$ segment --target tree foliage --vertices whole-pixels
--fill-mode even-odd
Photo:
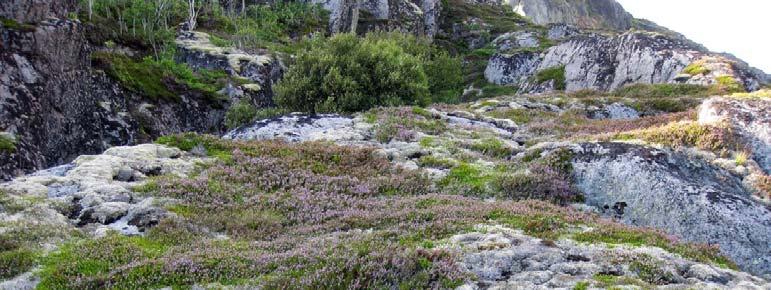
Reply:
[[[299,54],[296,61],[276,87],[276,103],[290,110],[309,112],[353,112],[386,105],[426,105],[434,101],[451,101],[450,96],[459,94],[462,80],[460,61],[433,47],[428,41],[411,36],[397,33],[371,33],[360,39],[352,34],[340,34],[327,39],[319,38],[312,40],[311,48]]]

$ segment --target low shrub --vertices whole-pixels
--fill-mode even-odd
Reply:
[[[476,151],[488,156],[498,158],[504,158],[510,156],[513,152],[511,148],[502,141],[496,138],[484,138],[486,139],[479,140],[469,145],[468,144],[469,149]]]
[[[734,77],[730,76],[720,76],[716,78],[717,83],[717,87],[721,92],[730,93],[741,93],[746,91],[743,85],[737,81]]]
[[[639,246],[646,245],[659,247],[668,251],[679,254],[686,258],[694,260],[699,262],[713,264],[723,267],[737,270],[737,266],[727,257],[722,254],[717,246],[701,245],[689,245],[680,243],[677,239],[654,230],[604,223],[599,225],[592,230],[579,233],[572,236],[574,240],[581,242],[593,243],[600,242],[611,244],[626,244],[634,246]]]
[[[16,149],[16,139],[10,134],[0,132],[0,152],[11,153],[15,151]]]
[[[697,85],[685,84],[632,84],[617,89],[610,94],[617,97],[632,98],[664,98],[686,96],[707,96],[712,93],[709,87]]]
[[[683,71],[683,73],[688,74],[692,76],[708,74],[711,71],[705,67],[702,63],[693,63],[687,66]]]
[[[745,149],[733,132],[729,127],[724,126],[702,125],[692,121],[681,121],[672,123],[659,127],[645,129],[616,134],[615,138],[624,140],[633,139],[640,139],[649,142],[665,145],[671,147],[679,147],[686,146],[695,147],[716,153],[722,156],[726,156],[732,151],[741,151]]]
[[[565,67],[564,65],[548,68],[544,69],[538,72],[535,77],[536,82],[540,84],[550,81],[554,81],[554,88],[557,90],[565,90],[566,86]]]
[[[36,256],[34,252],[23,249],[19,249],[5,250],[0,247],[0,280],[9,279],[28,271],[35,265]]]
[[[462,87],[460,72],[460,62],[433,47],[425,40],[397,33],[371,33],[361,39],[352,34],[338,34],[328,39],[318,38],[313,41],[311,49],[300,53],[283,78],[276,86],[276,102],[283,108],[294,111],[313,112],[352,112],[361,111],[378,106],[413,105],[425,106],[433,101],[451,101],[452,96],[458,95]]]

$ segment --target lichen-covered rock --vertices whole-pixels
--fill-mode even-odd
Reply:
[[[271,119],[261,120],[249,125],[233,130],[222,137],[226,139],[257,140],[282,139],[293,142],[326,140],[329,141],[360,141],[365,139],[365,132],[354,127],[354,122],[352,118],[336,115],[317,115],[313,116],[300,114],[292,114]]]
[[[719,245],[722,252],[732,258],[743,270],[768,277],[771,273],[771,255],[769,244],[771,240],[771,208],[751,198],[751,194],[743,186],[740,178],[697,158],[691,158],[684,154],[624,143],[585,143],[571,149],[575,154],[572,164],[576,186],[585,194],[586,203],[629,224],[656,228],[690,241]]]
[[[441,9],[441,1],[437,0],[371,0],[361,1],[339,0],[315,0],[311,3],[322,4],[323,8],[330,11],[330,33],[356,32],[363,33],[370,31],[390,31],[395,30],[433,38],[439,30],[439,24]]]
[[[583,28],[626,30],[632,27],[633,19],[632,15],[625,11],[623,7],[614,0],[563,1],[561,0],[510,0],[505,2],[512,6],[514,11],[529,18],[535,23],[543,25],[553,23],[564,23],[576,25]]]
[[[551,88],[534,82],[537,73],[546,69],[564,66],[565,90],[574,91],[585,89],[594,89],[604,91],[614,90],[628,84],[643,83],[649,84],[656,83],[689,82],[682,78],[682,72],[688,65],[711,54],[683,39],[669,37],[663,34],[647,32],[628,32],[617,36],[606,36],[598,34],[589,34],[573,37],[566,41],[550,48],[541,54],[526,52],[511,55],[497,54],[491,58],[485,71],[485,77],[489,81],[497,84],[519,86],[522,93],[539,93]],[[707,75],[705,84],[718,83],[721,79],[729,77],[737,82],[740,88],[751,90],[759,88],[759,83],[763,83],[765,77],[756,70],[741,64],[736,60],[723,57],[721,61],[732,68],[719,75]]]
[[[744,139],[744,143],[749,144],[751,148],[753,159],[762,167],[766,174],[771,174],[771,98],[744,99],[723,97],[715,97],[704,101],[700,108],[698,117],[699,123],[704,124],[715,125],[726,124],[730,126]]]
[[[602,274],[616,278],[618,284],[613,287],[638,287],[647,283],[641,277],[648,280],[658,279],[658,287],[669,289],[733,289],[737,288],[750,289],[766,289],[771,285],[762,279],[748,274],[690,261],[679,256],[654,247],[611,246],[602,244],[583,244],[567,239],[562,239],[553,243],[547,243],[540,239],[525,235],[520,231],[498,226],[477,226],[477,231],[453,236],[444,247],[458,250],[463,253],[460,258],[461,265],[476,275],[479,279],[476,283],[464,285],[457,289],[573,289],[580,283],[593,288],[604,287],[603,282],[595,281],[596,275]],[[635,265],[646,265],[647,273],[640,274]],[[656,272],[661,277],[650,277]]]
[[[105,225],[128,234],[136,234],[149,227],[156,225],[165,214],[165,210],[156,206],[153,198],[139,199],[134,196],[132,189],[145,183],[148,176],[166,175],[185,176],[191,172],[199,162],[208,162],[204,159],[189,156],[178,149],[154,144],[110,148],[100,155],[84,155],[77,158],[72,164],[49,170],[41,171],[0,184],[0,190],[14,196],[25,196],[68,204],[71,212],[58,212],[51,210],[50,217],[42,218],[30,218],[34,220],[40,219],[50,223],[57,221],[60,226],[69,227],[67,217],[80,226],[96,223]],[[118,178],[121,171],[131,171],[132,178],[125,180]]]
[[[356,32],[359,15],[359,1],[355,0],[309,0],[308,2],[321,5],[326,10],[330,12],[329,18],[329,31],[332,33],[341,33]]]
[[[515,49],[520,48],[532,48],[540,46],[540,41],[536,32],[526,31],[519,31],[515,32],[511,32],[503,34],[494,39],[492,43],[499,51],[503,51]]]
[[[251,54],[232,47],[219,47],[212,44],[209,35],[203,32],[193,31],[181,31],[176,40],[178,51],[177,57],[178,61],[188,64],[193,69],[223,70],[233,76],[239,76],[253,83],[243,84],[231,91],[248,93],[252,104],[258,107],[273,106],[273,85],[282,77],[284,68],[279,60],[267,54]]]
[[[624,119],[636,119],[640,117],[640,114],[634,109],[630,107],[620,103],[612,103],[612,104],[605,106],[601,109],[593,111],[589,113],[589,117],[593,119],[609,119],[613,120]]]

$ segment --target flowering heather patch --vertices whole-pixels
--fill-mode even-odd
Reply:
[[[701,125],[693,121],[682,121],[672,123],[662,126],[653,128],[638,130],[617,134],[615,139],[641,139],[645,141],[675,147],[689,146],[713,152],[726,157],[730,151],[740,151],[745,149],[730,127],[726,126]]]
[[[145,194],[175,199],[168,209],[177,214],[163,220],[142,237],[128,237],[112,234],[100,239],[78,241],[62,246],[60,250],[44,258],[41,285],[42,289],[151,288],[216,283],[227,285],[245,285],[275,289],[347,288],[351,289],[394,288],[453,288],[476,278],[456,264],[458,252],[435,246],[454,234],[470,231],[475,224],[502,224],[521,229],[532,235],[552,239],[572,236],[571,227],[579,224],[616,226],[591,215],[543,201],[510,201],[488,202],[478,198],[437,193],[434,185],[419,172],[401,169],[374,155],[372,149],[334,146],[326,143],[289,144],[277,141],[235,142],[197,135],[178,135],[164,139],[169,143],[194,148],[200,143],[210,152],[216,152],[219,159],[188,178],[164,177],[154,180],[154,185],[145,187]],[[558,157],[551,168],[561,169]],[[644,234],[661,235],[650,231],[640,231]]]
[[[438,119],[434,119],[428,111],[422,108],[404,107],[384,107],[371,110],[367,113],[367,118],[371,119],[371,123],[377,123],[375,130],[375,137],[379,142],[386,143],[394,139],[401,141],[415,141],[417,131],[432,135],[441,134],[447,130],[447,123]]]

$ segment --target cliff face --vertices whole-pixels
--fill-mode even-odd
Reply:
[[[125,90],[103,72],[92,67],[90,57],[95,48],[91,47],[85,37],[83,27],[78,21],[50,19],[33,24],[24,24],[19,27],[0,27],[0,132],[13,143],[13,150],[0,150],[0,179],[8,179],[19,174],[68,162],[79,155],[98,153],[112,146],[147,142],[161,135],[188,131],[218,133],[224,130],[223,119],[229,102],[212,102],[194,94],[180,96],[179,101],[150,100]],[[270,98],[271,68],[249,71],[254,79],[261,79],[266,90],[257,90],[253,99]],[[23,23],[39,19],[38,12],[29,12],[31,19],[17,9],[11,11],[20,15]]]
[[[508,0],[507,4],[512,6],[514,11],[529,18],[534,22],[542,25],[556,23],[565,23],[575,25],[583,28],[600,29],[626,30],[632,27],[633,16],[625,11],[622,6],[613,0],[580,0],[576,1],[556,0]]]
[[[321,4],[324,9],[330,11],[329,29],[330,33],[358,32],[362,33],[381,30],[389,31],[394,30],[425,36],[431,38],[438,32],[441,9],[441,1],[435,0],[367,0],[363,1],[349,0],[313,0],[312,3]]]

